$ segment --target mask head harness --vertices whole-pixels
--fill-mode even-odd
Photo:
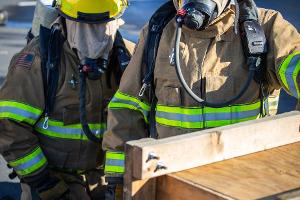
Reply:
[[[211,0],[185,0],[183,3],[182,7],[177,11],[176,21],[179,23],[183,24],[189,28],[193,30],[203,30],[216,18],[217,14],[217,6],[215,2]]]

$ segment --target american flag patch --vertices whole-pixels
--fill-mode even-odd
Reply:
[[[34,54],[26,53],[22,53],[18,58],[16,62],[16,66],[19,67],[23,67],[29,69],[30,69],[34,60]]]

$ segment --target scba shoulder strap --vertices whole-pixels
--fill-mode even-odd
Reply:
[[[41,26],[39,38],[40,42],[41,66],[43,80],[44,90],[45,104],[44,115],[45,119],[43,128],[48,129],[48,118],[54,107],[56,93],[58,85],[59,71],[59,67],[61,58],[62,46],[65,40],[61,33],[61,29],[59,24],[54,24],[51,29]]]
[[[154,78],[154,73],[155,63],[157,55],[157,51],[163,30],[165,27],[172,19],[176,14],[176,9],[174,6],[173,1],[169,1],[164,4],[154,13],[149,22],[148,31],[148,36],[146,41],[146,45],[144,49],[143,56],[143,64],[146,68],[145,75],[142,81],[143,85],[139,93],[140,97],[144,96],[144,92],[149,92],[149,102],[151,103],[151,107],[149,115],[149,136],[156,139],[155,116],[155,109],[157,102],[156,95],[155,97],[153,84]]]

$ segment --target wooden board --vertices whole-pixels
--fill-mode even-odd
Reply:
[[[300,200],[300,142],[288,145],[265,151],[237,158],[192,169],[168,175],[158,178],[157,188],[157,200],[183,200],[187,199],[192,200],[196,200],[234,199],[247,200],[252,199],[275,200],[275,199],[296,200]]]
[[[237,124],[183,135],[159,140],[147,139],[139,141],[133,141],[126,144],[134,148],[133,154],[130,157],[132,163],[134,163],[130,172],[135,179],[143,180],[155,177],[174,172],[176,172],[232,158],[249,154],[300,141],[300,112],[296,111],[290,113]],[[149,160],[149,155],[154,152],[158,159]],[[167,168],[156,170],[159,163]]]
[[[131,158],[135,155],[134,151],[139,150],[133,147],[135,146],[127,145],[126,144],[125,150],[126,154],[125,165],[126,172],[124,178],[124,185],[123,189],[124,189],[123,195],[123,199],[128,200],[155,200],[156,188],[156,179],[137,180],[132,176],[132,172],[134,165],[135,164]],[[147,138],[143,140],[139,142],[147,142]]]

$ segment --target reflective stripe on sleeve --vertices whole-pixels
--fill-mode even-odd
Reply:
[[[109,104],[109,109],[123,109],[125,108],[138,111],[141,112],[146,122],[148,122],[148,115],[150,110],[150,106],[146,103],[143,102],[139,99],[135,97],[122,93],[119,90],[114,96],[110,103]]]
[[[284,85],[289,91],[292,95],[299,99],[300,97],[300,92],[299,85],[300,83],[297,83],[297,76],[299,76],[300,72],[300,52],[295,52],[297,53],[292,54],[285,59],[279,69],[279,76],[281,80]]]
[[[169,126],[191,129],[196,129],[217,127],[236,123],[251,120],[258,118],[260,114],[261,104],[260,102],[244,105],[234,105],[227,107],[219,108],[215,108],[203,107],[205,108],[197,107],[174,107],[161,105],[157,105],[156,116],[156,120],[159,124]]]
[[[35,172],[42,168],[42,167],[46,166],[47,162],[46,158],[43,153],[40,147],[39,147],[24,157],[14,161],[10,162],[9,163],[10,166],[13,167],[17,174],[21,176],[25,176]]]
[[[64,125],[64,123],[62,122],[56,121],[49,119],[48,124],[48,128],[44,130],[43,125],[44,119],[41,119],[37,124],[35,128],[36,131],[40,133],[49,137],[52,137],[65,139],[82,140],[86,141],[88,140],[87,136],[83,132],[81,124],[68,125]],[[99,138],[101,138],[106,129],[106,124],[89,124],[89,126],[92,132]]]
[[[39,118],[43,111],[34,107],[30,106],[26,104],[14,101],[4,100],[6,101],[0,101],[0,119],[8,119],[13,120],[19,122],[23,122],[27,123],[31,125],[34,125]]]
[[[106,154],[105,171],[105,173],[110,174],[115,174],[115,173],[119,174],[123,174],[125,171],[125,155],[123,152],[119,152],[107,151]]]

